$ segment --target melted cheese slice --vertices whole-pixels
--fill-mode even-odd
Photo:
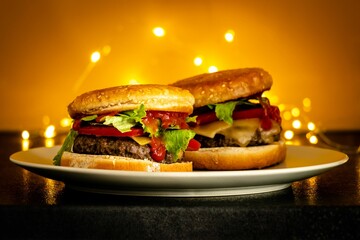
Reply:
[[[249,119],[235,120],[230,128],[225,129],[218,132],[220,134],[232,139],[241,146],[243,147],[248,145],[260,125],[260,120],[257,118],[252,118],[254,119]]]
[[[138,136],[134,137],[130,137],[140,145],[145,145],[150,143],[151,142],[151,138],[147,137]]]
[[[222,121],[213,122],[205,125],[198,126],[193,130],[198,134],[206,137],[213,138],[216,134],[220,134],[232,139],[236,142],[241,146],[247,146],[258,129],[260,130],[261,136],[263,140],[267,143],[273,142],[273,136],[280,133],[280,128],[279,124],[272,120],[272,128],[267,131],[262,130],[260,124],[260,119],[256,118],[252,118],[250,119],[244,119],[234,120],[232,126]]]

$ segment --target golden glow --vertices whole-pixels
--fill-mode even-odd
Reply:
[[[314,123],[312,122],[308,122],[307,126],[308,130],[312,131],[315,130],[316,127]]]
[[[196,66],[200,66],[201,65],[203,61],[201,57],[197,57],[193,59],[195,60],[193,61]]]
[[[100,52],[96,51],[92,53],[91,56],[91,62],[95,63],[99,61],[101,56]]]
[[[137,85],[141,83],[139,81],[135,79],[131,79],[130,81],[129,79],[129,84],[132,85]]]
[[[310,98],[304,98],[303,101],[303,110],[306,112],[310,112],[311,108],[311,102]]]
[[[208,71],[209,73],[213,73],[218,71],[218,68],[215,66],[211,66],[208,68]]]
[[[302,124],[301,125],[301,121],[297,119],[293,121],[292,124],[293,128],[298,129],[300,129]]]
[[[22,135],[21,133],[22,139],[27,140],[29,139],[30,135],[30,134],[27,130],[23,130],[25,131],[22,131]]]
[[[310,98],[304,98],[303,101],[303,106],[306,107],[311,107],[311,102]]]
[[[53,125],[49,125],[46,129],[44,133],[44,137],[47,138],[53,138],[55,135],[55,126]]]
[[[234,32],[233,30],[228,30],[225,34],[224,36],[226,41],[229,42],[233,42],[235,33]]]
[[[103,47],[102,52],[104,56],[106,56],[110,53],[111,49],[112,48],[108,45],[107,45]]]
[[[277,96],[271,96],[271,98],[269,99],[271,103],[276,104],[279,102],[279,97]]]
[[[46,115],[45,116],[44,115],[42,119],[43,125],[45,125],[46,126],[50,124],[50,117]]]
[[[285,110],[285,105],[283,104],[279,104],[278,107],[281,113],[282,112]]]
[[[165,30],[161,27],[155,27],[153,30],[153,34],[158,37],[163,37],[165,34]]]
[[[297,117],[300,115],[300,111],[299,108],[295,107],[291,109],[291,112],[292,116]]]
[[[263,95],[263,97],[267,97],[269,99],[270,103],[275,104],[277,104],[279,101],[279,97],[271,94],[270,92],[264,92]],[[284,105],[283,107],[285,107]]]
[[[294,132],[292,130],[288,130],[284,132],[284,135],[285,139],[289,140],[293,139],[294,135]]]
[[[292,114],[288,111],[285,111],[283,114],[283,118],[286,120],[290,120],[292,118]]]
[[[60,126],[63,127],[67,127],[71,126],[72,123],[72,119],[68,118],[62,118],[60,122]]]
[[[29,140],[27,139],[23,139],[22,142],[22,150],[25,151],[29,149]]]

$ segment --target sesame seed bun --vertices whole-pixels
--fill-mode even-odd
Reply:
[[[74,119],[80,116],[98,114],[104,114],[112,112],[118,112],[136,109],[142,104],[144,105],[146,110],[151,110],[177,112],[192,113],[193,110],[194,98],[188,90],[183,89],[172,86],[152,84],[145,84],[141,85],[126,85],[102,89],[87,92],[75,98],[73,102],[69,104],[68,109],[69,115]]]
[[[238,69],[226,70],[213,73],[206,73],[175,82],[171,85],[189,90],[195,98],[194,108],[205,106],[209,104],[214,104],[236,99],[248,97],[253,95],[270,89],[272,85],[272,78],[270,74],[261,68],[246,68],[242,69]]]

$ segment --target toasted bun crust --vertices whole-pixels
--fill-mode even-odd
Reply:
[[[272,85],[272,78],[270,74],[262,69],[258,68],[246,68],[242,69],[238,69],[226,70],[213,73],[206,73],[175,82],[171,85],[189,90],[195,96],[195,102],[194,107],[201,107],[210,104],[214,104],[236,99],[250,96],[270,89]]]
[[[256,169],[260,169],[282,162],[286,156],[286,147],[285,143],[281,141],[270,145],[257,146],[251,147],[230,147],[208,148],[200,148],[199,151],[189,151],[185,152],[185,160],[193,162],[193,169],[220,170],[233,170]]]
[[[146,110],[152,110],[178,112],[191,113],[193,112],[194,97],[186,90],[172,86],[151,84],[142,85],[127,85],[114,87],[87,92],[75,98],[73,102],[69,104],[68,109],[69,114],[72,118],[76,118],[78,116],[98,114],[105,114],[111,112],[117,112],[136,109],[142,104],[144,104]]]
[[[193,170],[191,162],[182,162],[170,164],[164,164],[151,161],[147,160],[141,160],[124,157],[117,156],[103,155],[99,155],[81,154],[69,152],[64,152],[61,159],[61,166],[65,166],[82,168],[97,169],[121,170],[132,171],[159,172],[190,172]]]

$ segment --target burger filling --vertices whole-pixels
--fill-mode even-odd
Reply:
[[[200,145],[198,141],[194,140],[195,132],[189,129],[188,123],[195,119],[190,117],[185,113],[154,111],[146,111],[142,104],[138,109],[119,113],[110,113],[103,115],[97,115],[85,116],[74,120],[73,126],[62,147],[54,159],[54,164],[59,165],[61,160],[61,156],[64,151],[72,151],[76,153],[99,155],[113,155],[133,158],[138,159],[145,159],[163,163],[171,163],[181,161],[185,150],[195,150],[199,149]]]
[[[254,97],[254,99],[239,99],[235,101],[231,101],[214,105],[209,105],[195,110],[194,114],[198,115],[194,129],[196,133],[195,139],[200,142],[202,148],[237,146],[243,147],[270,144],[280,139],[281,127],[281,120],[279,108],[271,106],[269,100],[263,97]]]

